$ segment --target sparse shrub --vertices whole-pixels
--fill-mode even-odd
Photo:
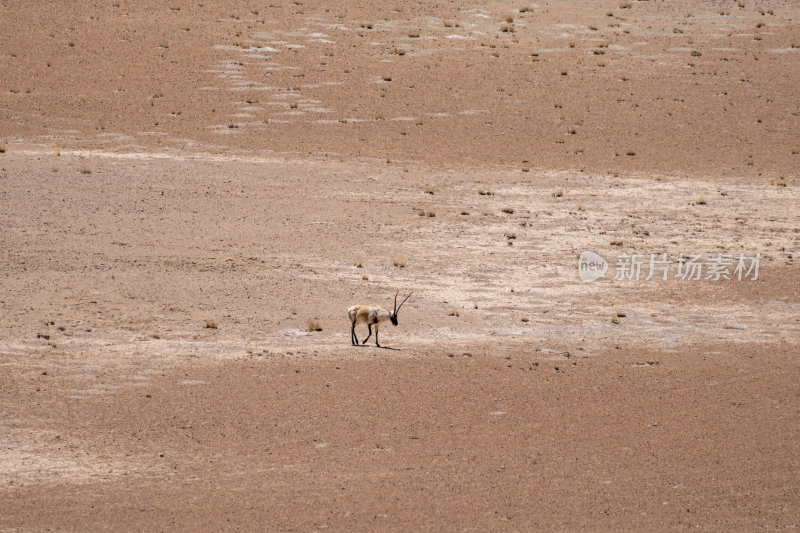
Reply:
[[[436,216],[435,212],[431,211],[430,211],[426,213],[426,215],[427,217],[432,218]]]
[[[513,15],[509,14],[505,16],[504,21],[507,23],[513,23],[514,19]]]
[[[492,192],[479,189],[478,191],[477,191],[479,195],[484,196],[492,196],[495,194]]]
[[[397,267],[398,268],[405,268],[406,264],[403,262],[397,259],[393,259],[392,262],[393,266]]]
[[[610,245],[615,246],[620,246],[620,248],[623,244],[623,241],[621,240],[612,240],[610,243]]]
[[[458,311],[451,311],[449,314],[449,316],[459,317],[460,315]]]
[[[420,35],[419,31],[413,31],[408,33],[408,37],[411,38],[419,38],[420,36]]]
[[[205,321],[205,325],[204,327],[208,329],[217,329],[218,327],[218,325],[216,321],[208,320]]]
[[[558,191],[554,191],[552,194],[553,197],[562,197],[564,193],[563,190],[556,190]]]
[[[433,195],[434,194],[434,190],[431,188],[426,188],[424,192],[427,194]]]
[[[5,144],[0,144],[0,153],[5,153],[7,148]]]
[[[634,151],[631,150],[626,152],[626,156],[634,156],[636,155],[635,151]]]
[[[702,52],[698,50],[694,50],[691,52],[691,56],[695,57],[699,57],[702,56]]]
[[[502,210],[501,211],[506,214],[513,214],[515,209],[506,207],[507,208],[502,208]]]
[[[87,167],[82,167],[80,170],[81,173],[86,174],[90,174],[93,172]]]
[[[322,331],[322,327],[318,321],[311,319],[309,319],[307,323],[307,331],[312,332]]]
[[[525,323],[529,322],[529,318],[527,317],[522,317],[521,320],[521,322]]]

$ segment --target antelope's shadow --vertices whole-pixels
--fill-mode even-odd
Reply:
[[[397,348],[386,346],[379,346],[371,345],[359,344],[357,345],[351,345],[352,347],[365,348],[370,348],[387,350],[396,351],[403,351],[399,348]]]

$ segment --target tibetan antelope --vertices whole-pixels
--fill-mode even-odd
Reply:
[[[397,304],[397,298],[399,291],[395,294],[394,307],[391,312],[385,309],[375,305],[354,305],[348,309],[348,314],[351,321],[351,341],[352,345],[365,344],[372,334],[372,325],[375,325],[376,346],[380,347],[378,340],[378,333],[379,325],[387,320],[391,321],[392,325],[397,326],[397,314],[400,308],[413,293],[410,293],[401,303],[399,307]],[[368,326],[368,335],[361,344],[355,332],[356,325],[362,322]]]

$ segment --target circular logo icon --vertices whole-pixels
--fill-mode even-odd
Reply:
[[[592,282],[604,276],[608,269],[608,264],[602,256],[590,251],[584,251],[579,255],[578,268],[579,279],[584,282]]]

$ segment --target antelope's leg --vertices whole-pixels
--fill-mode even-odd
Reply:
[[[378,329],[379,331],[378,325],[376,325],[376,329],[375,333],[376,339],[376,346],[379,347],[380,347],[379,343],[378,342]]]
[[[366,344],[367,341],[371,336],[372,335],[371,324],[367,323],[368,329],[369,334],[368,335],[364,340],[362,343],[362,344]],[[376,326],[376,330],[377,332],[377,328]]]
[[[359,343],[357,336],[355,332],[355,321],[351,326],[351,344],[354,345],[358,345]]]

